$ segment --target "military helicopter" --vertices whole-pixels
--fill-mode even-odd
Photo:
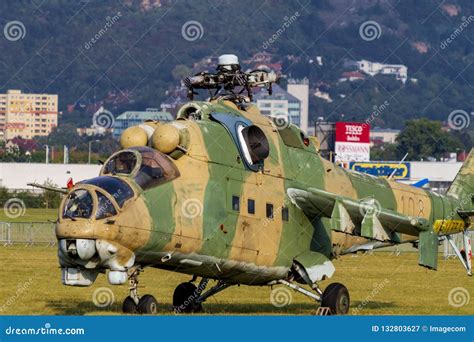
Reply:
[[[106,159],[98,177],[79,182],[66,191],[61,205],[56,230],[63,284],[73,286],[90,286],[100,273],[106,273],[110,285],[130,283],[130,293],[123,303],[124,313],[153,314],[157,312],[157,300],[151,295],[138,294],[138,277],[144,268],[157,268],[191,275],[191,281],[177,285],[173,295],[173,306],[180,312],[199,312],[205,300],[231,286],[240,284],[256,286],[282,284],[303,294],[335,314],[348,314],[350,305],[349,291],[342,283],[332,283],[322,291],[320,282],[331,277],[336,270],[331,260],[345,254],[403,243],[413,243],[419,250],[419,264],[432,269],[437,269],[438,248],[441,238],[452,242],[452,233],[464,233],[465,255],[452,243],[465,269],[471,274],[471,248],[467,232],[473,212],[473,183],[474,156],[473,151],[445,196],[393,181],[346,170],[319,156],[317,141],[286,120],[264,116],[251,101],[253,89],[260,86],[270,93],[277,76],[260,70],[243,72],[235,55],[224,55],[219,57],[216,73],[203,72],[184,80],[190,100],[180,108],[175,121],[168,123],[149,122],[126,129],[120,139],[122,149]],[[209,91],[208,101],[194,101],[197,91]],[[211,279],[216,285],[208,287]]]

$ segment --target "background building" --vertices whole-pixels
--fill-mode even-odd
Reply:
[[[18,136],[23,138],[30,139],[36,136],[46,136],[50,134],[53,128],[57,126],[58,122],[58,95],[44,94],[24,94],[19,90],[8,90],[6,94],[0,94],[0,130],[3,134],[3,139],[8,140]]]
[[[309,82],[307,78],[302,80],[298,80],[290,79],[288,82],[287,89],[288,93],[292,95],[297,98],[300,102],[300,109],[299,107],[300,115],[300,122],[299,127],[306,133],[308,133],[309,104]],[[290,107],[290,116],[293,116],[292,110]]]
[[[170,113],[166,112],[162,112],[155,108],[147,108],[146,111],[127,111],[121,114],[115,119],[114,125],[113,136],[118,139],[122,133],[126,128],[137,125],[149,120],[156,121],[161,121],[165,122],[172,121],[173,117]]]
[[[392,129],[387,128],[389,129],[380,128],[376,127],[377,128],[371,128],[370,133],[370,140],[371,146],[378,145],[385,143],[395,143],[396,138],[400,132],[400,130]]]
[[[27,183],[34,183],[43,184],[49,182],[60,187],[66,187],[68,179],[72,178],[75,183],[82,180],[92,178],[98,176],[100,171],[101,165],[79,164],[56,164],[34,163],[0,163],[0,186],[4,187],[11,191],[16,190],[22,190],[39,191],[38,189],[28,186]]]
[[[439,193],[444,193],[449,187],[462,166],[463,162],[428,162],[416,161],[399,163],[398,161],[374,161],[372,162],[351,162],[348,166],[349,169],[359,172],[370,174],[375,176],[388,177],[394,172],[393,179],[406,184],[412,184],[424,179],[428,179],[429,183],[423,187]]]
[[[408,77],[407,67],[405,65],[397,64],[386,64],[375,62],[368,61],[364,59],[356,62],[359,70],[369,75],[374,76],[378,74],[387,75],[394,75],[396,79],[401,81],[404,83],[407,81]]]
[[[260,109],[261,114],[268,116],[279,117],[284,116],[292,123],[301,128],[301,101],[296,97],[283,89],[277,85],[273,85],[273,92],[271,96],[265,91],[261,91],[254,95],[254,100],[258,108]],[[306,120],[306,126],[307,124],[307,118]]]

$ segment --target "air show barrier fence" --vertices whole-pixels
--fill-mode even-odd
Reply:
[[[55,224],[51,222],[0,222],[0,246],[9,246],[15,244],[23,244],[27,246],[38,245],[54,246],[57,242],[54,231],[55,227]]]

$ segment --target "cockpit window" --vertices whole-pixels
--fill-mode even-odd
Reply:
[[[135,167],[137,163],[137,159],[136,155],[132,152],[128,151],[123,151],[108,161],[104,168],[103,174],[131,174]]]
[[[136,148],[140,151],[142,158],[142,163],[135,177],[136,182],[141,188],[145,189],[153,187],[179,177],[179,171],[169,158],[156,150],[149,148]]]
[[[105,196],[105,195],[97,191],[96,192],[98,200],[98,207],[96,213],[96,219],[102,219],[107,218],[113,216],[117,214],[117,212],[111,200]]]
[[[108,161],[104,167],[102,173],[104,175],[127,175],[133,178],[138,185],[143,189],[154,187],[176,178],[180,175],[178,170],[170,158],[160,152],[149,147],[139,146],[141,147],[132,147],[126,150],[119,152]]]
[[[100,176],[80,182],[80,184],[90,184],[99,187],[109,193],[117,202],[120,207],[122,207],[125,201],[133,196],[133,191],[129,185],[118,177],[106,176]]]
[[[93,200],[91,194],[86,190],[82,189],[78,189],[70,194],[68,198],[64,207],[63,218],[90,218],[92,214],[93,208]]]

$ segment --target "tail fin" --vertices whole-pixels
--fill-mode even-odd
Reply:
[[[463,217],[464,216],[474,216],[474,207],[473,203],[474,197],[474,149],[471,150],[467,158],[456,177],[454,181],[448,190],[447,195],[456,199],[458,203],[458,213],[464,213]]]

